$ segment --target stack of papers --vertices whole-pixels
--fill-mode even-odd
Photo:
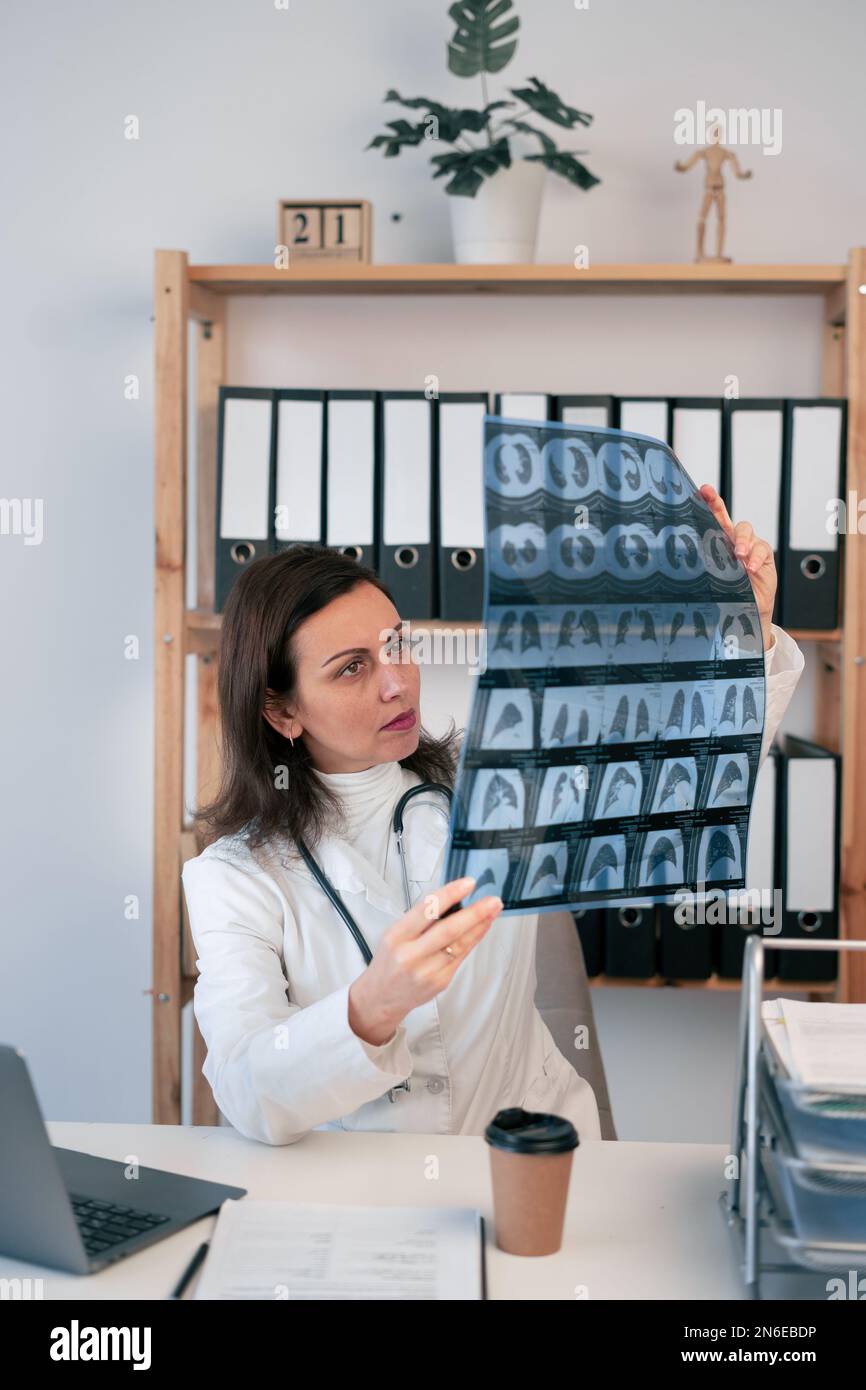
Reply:
[[[768,1039],[782,1068],[790,1080],[816,1086],[830,1087],[837,1085],[866,1088],[866,1004],[813,1003],[796,1000],[779,999],[763,1002],[762,1016]]]
[[[221,1207],[207,1259],[196,1288],[195,1299],[300,1300],[473,1300],[485,1297],[483,1275],[484,1225],[480,1212],[473,1209],[422,1207],[365,1207],[255,1200],[227,1200]]]

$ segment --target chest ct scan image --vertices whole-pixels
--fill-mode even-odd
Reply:
[[[484,417],[486,669],[478,676],[461,753],[446,880],[469,874],[477,879],[472,897],[497,893],[506,911],[550,909],[744,885],[748,823],[764,728],[765,684],[761,623],[748,577],[731,544],[671,449],[661,441],[609,429]]]

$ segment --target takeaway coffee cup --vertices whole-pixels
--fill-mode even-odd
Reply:
[[[554,1253],[560,1249],[574,1150],[580,1142],[572,1122],[557,1115],[531,1112],[516,1107],[498,1111],[484,1132],[489,1146],[497,1247],[509,1253],[527,1256],[540,1256]]]

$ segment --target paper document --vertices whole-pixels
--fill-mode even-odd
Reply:
[[[866,1085],[866,1004],[814,1003],[782,999],[781,1006],[796,1078],[809,1085]]]
[[[221,1208],[208,1255],[195,1292],[195,1299],[300,1300],[472,1300],[482,1298],[483,1223],[476,1209],[421,1207],[362,1207],[243,1199],[225,1201]]]
[[[785,1075],[792,1080],[797,1080],[796,1072],[780,1000],[763,1000],[762,1007],[762,1017],[766,1036]]]

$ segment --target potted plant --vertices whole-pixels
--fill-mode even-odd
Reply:
[[[586,151],[562,151],[548,133],[532,122],[539,117],[557,127],[570,129],[591,124],[592,116],[569,105],[535,76],[520,87],[508,87],[509,98],[489,101],[485,74],[501,72],[516,54],[519,19],[510,0],[457,0],[447,11],[457,26],[448,47],[448,69],[460,78],[480,77],[482,108],[452,108],[425,97],[406,98],[390,88],[384,99],[424,115],[418,120],[398,119],[387,123],[387,132],[374,137],[366,149],[382,147],[386,157],[396,157],[403,149],[430,141],[452,146],[449,151],[431,155],[435,178],[446,178],[445,191],[449,196],[456,261],[467,263],[507,263],[533,260],[544,173],[547,169],[585,191],[600,182],[577,157]]]

